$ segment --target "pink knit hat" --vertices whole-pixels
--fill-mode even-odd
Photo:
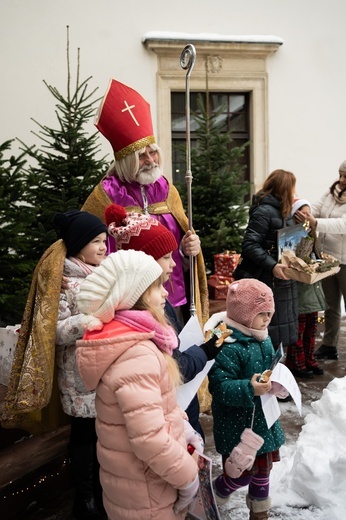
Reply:
[[[272,290],[265,284],[255,279],[249,278],[245,278],[229,284],[226,303],[227,317],[248,328],[252,328],[252,324],[254,319],[259,313],[264,312],[270,313],[270,318],[274,314],[275,308]]]

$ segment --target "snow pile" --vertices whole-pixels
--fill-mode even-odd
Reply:
[[[314,511],[314,518],[340,520],[345,517],[346,501],[346,377],[333,379],[323,391],[321,399],[311,404],[312,412],[306,416],[304,425],[295,445],[288,448],[281,448],[282,462],[275,464],[271,476],[273,508],[285,505]]]

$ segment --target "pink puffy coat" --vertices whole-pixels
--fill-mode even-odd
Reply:
[[[98,455],[104,503],[109,519],[114,520],[175,520],[185,518],[185,513],[174,514],[173,507],[178,495],[177,490],[190,484],[195,479],[198,469],[195,461],[188,453],[184,434],[183,413],[177,404],[175,389],[168,374],[165,357],[150,338],[154,337],[154,332],[139,332],[127,325],[112,321],[100,331],[87,332],[82,340],[77,341],[77,361],[79,372],[88,390],[96,389],[96,424],[98,439]]]

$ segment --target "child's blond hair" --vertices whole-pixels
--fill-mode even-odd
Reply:
[[[138,300],[133,307],[134,310],[148,310],[157,321],[164,326],[168,327],[171,324],[164,314],[158,312],[157,309],[148,304],[148,297],[153,289],[159,287],[162,283],[162,278],[160,277],[155,281],[153,282],[141,296]],[[182,376],[180,372],[179,367],[175,359],[164,351],[161,351],[165,358],[167,366],[168,372],[169,373],[173,383],[176,387],[183,383]]]

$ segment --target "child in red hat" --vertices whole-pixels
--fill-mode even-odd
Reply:
[[[173,256],[178,247],[177,241],[171,231],[154,218],[135,212],[128,212],[121,206],[113,204],[107,207],[105,211],[105,219],[110,237],[114,237],[117,249],[142,251],[154,258],[164,271],[162,275],[165,287],[169,287],[172,274],[176,266]],[[220,347],[215,346],[218,337],[214,336],[200,346],[194,345],[183,352],[176,348],[173,354],[178,363],[185,382],[192,380],[205,366],[208,361],[214,359],[220,351]],[[204,433],[199,420],[199,414],[200,408],[197,395],[195,395],[186,411],[192,427],[204,437]],[[166,299],[165,313],[179,335],[182,325],[178,319],[173,306]]]

